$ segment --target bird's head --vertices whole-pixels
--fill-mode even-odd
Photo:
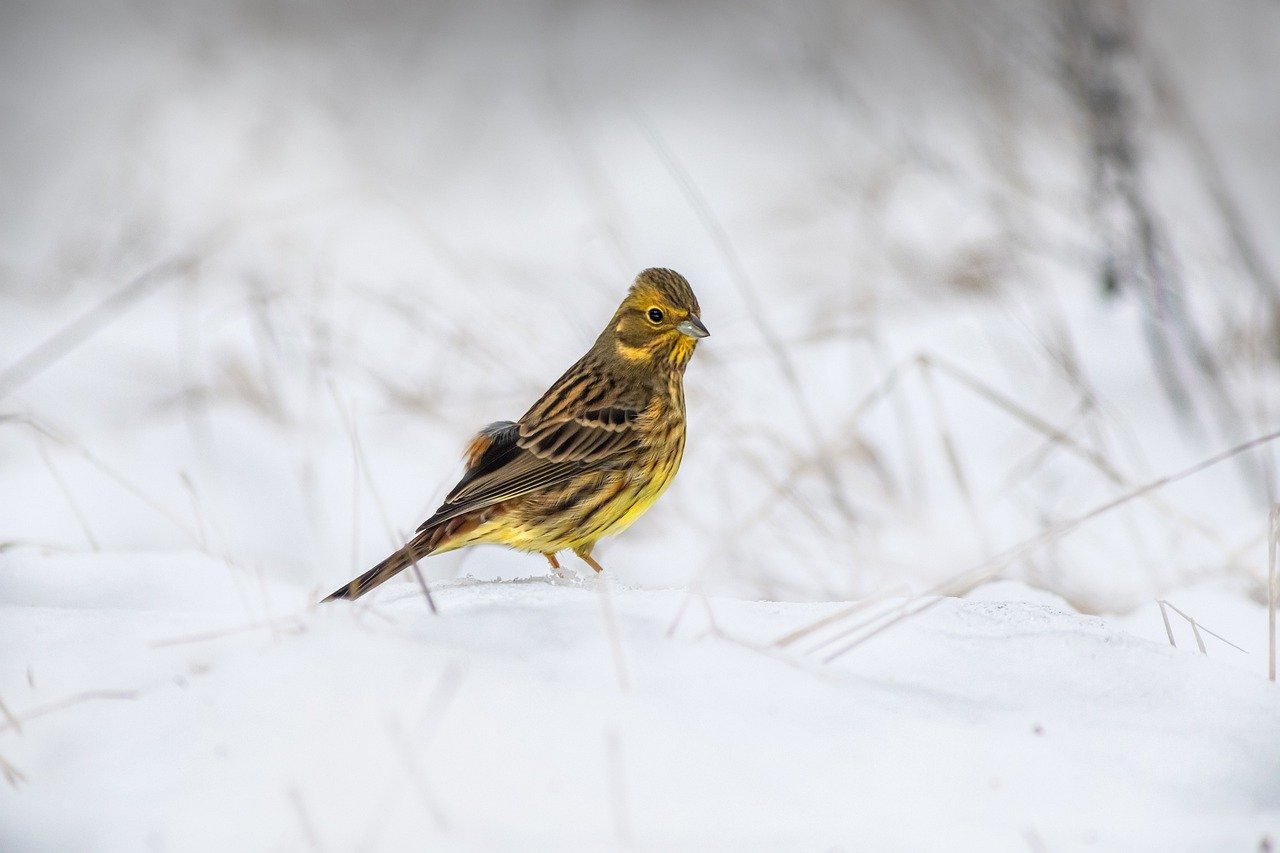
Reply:
[[[600,344],[611,344],[622,359],[634,363],[670,364],[682,368],[691,358],[698,340],[709,335],[699,316],[700,311],[697,299],[686,279],[670,269],[649,268],[640,273],[601,337]]]

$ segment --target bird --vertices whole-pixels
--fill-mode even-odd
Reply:
[[[482,428],[465,449],[465,472],[441,505],[400,549],[323,599],[358,599],[424,557],[478,544],[496,544],[544,556],[558,575],[561,569],[557,554],[570,550],[599,574],[604,568],[591,554],[599,539],[621,533],[650,508],[670,485],[682,461],[687,436],[683,375],[699,341],[709,335],[696,296],[685,277],[667,268],[647,268],[637,275],[615,313],[590,348],[516,421],[497,421]]]

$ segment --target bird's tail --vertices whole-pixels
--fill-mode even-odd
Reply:
[[[367,571],[326,597],[321,603],[342,599],[356,599],[380,585],[419,560],[433,553],[451,550],[466,542],[466,536],[488,520],[501,508],[496,504],[477,511],[454,515],[443,508],[420,526],[417,534],[407,544]]]
[[[393,577],[418,560],[435,551],[435,543],[431,542],[429,537],[420,534],[403,547],[386,558],[361,575],[344,585],[323,599],[322,603],[340,599],[355,600]]]

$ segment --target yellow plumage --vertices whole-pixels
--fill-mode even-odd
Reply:
[[[622,532],[654,504],[676,476],[685,445],[684,370],[706,329],[699,318],[699,305],[686,279],[669,269],[649,269],[641,273],[595,344],[516,422],[498,422],[483,429],[466,449],[467,471],[442,505],[405,546],[325,599],[359,597],[426,555],[487,542],[544,554],[557,569],[556,552],[572,550],[599,572],[602,568],[590,555],[597,540]]]

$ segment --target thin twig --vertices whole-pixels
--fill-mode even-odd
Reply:
[[[971,487],[933,379],[933,375],[930,361],[921,359],[919,369],[920,375],[939,435],[939,439],[953,480],[981,541],[983,553],[989,555],[991,550],[990,537]]]
[[[678,186],[719,252],[742,299],[749,317],[772,354],[814,447],[821,447],[823,441],[817,418],[803,393],[799,375],[785,347],[767,319],[770,315],[756,292],[752,279],[723,226],[700,189],[659,135],[648,123],[637,119],[638,124],[666,169]],[[845,518],[852,522],[856,516],[844,495],[836,467],[827,464],[820,469],[830,489],[832,502]]]
[[[1048,441],[1092,466],[1115,486],[1132,487],[1132,481],[1121,473],[1105,456],[1081,443],[1064,430],[1056,427],[989,386],[968,372],[932,353],[923,353],[918,356],[920,363],[937,369],[954,381],[1033,430],[1045,436]],[[1170,516],[1176,521],[1197,532],[1211,544],[1226,552],[1226,547],[1217,533],[1196,519],[1188,516],[1168,504],[1157,495],[1149,495],[1146,499],[1157,510]]]
[[[449,824],[448,820],[437,802],[437,798],[416,754],[413,743],[395,719],[389,719],[387,723],[389,734],[396,743],[396,751],[401,759],[406,774],[417,790],[424,810],[441,831],[447,831]]]
[[[863,598],[840,610],[814,622],[810,623],[775,640],[772,645],[779,648],[784,648],[829,625],[834,624],[872,605],[899,594],[909,595],[909,591],[904,585],[879,591]]]
[[[0,771],[4,776],[6,780],[14,789],[18,789],[21,784],[27,781],[25,775],[0,754]]]
[[[889,621],[870,630],[826,658],[826,662],[832,662],[878,634],[909,618],[936,606],[947,596],[969,590],[984,582],[994,579],[1009,565],[1049,543],[1057,540],[1116,508],[1154,491],[1197,474],[1207,469],[1280,438],[1280,431],[1274,431],[1230,448],[1174,473],[1149,482],[1118,497],[1103,503],[1083,514],[1054,526],[984,562],[937,585],[931,590],[917,597],[918,606],[908,609]]]
[[[429,745],[445,714],[458,694],[466,673],[458,663],[450,663],[433,686],[422,707],[404,724],[394,719],[388,720],[389,733],[396,742],[396,751],[404,757],[404,770],[418,788],[425,809],[441,831],[448,831],[449,823],[448,818],[440,807],[416,753],[417,746]],[[393,806],[395,797],[402,787],[402,780],[387,774],[383,793],[374,800],[376,809],[370,813],[362,842],[355,849],[375,850],[380,833],[386,827],[385,814]],[[413,742],[409,739],[408,732],[414,733]]]
[[[396,531],[391,522],[389,514],[370,473],[356,424],[341,399],[332,376],[327,383],[348,439],[352,447],[355,466],[370,493],[393,548],[398,548],[410,538],[401,533],[398,542]],[[422,591],[430,611],[434,615],[440,615],[433,596],[418,563],[418,558],[411,553],[411,569]]]
[[[134,277],[130,282],[107,297],[83,315],[57,331],[0,372],[0,400],[56,363],[109,324],[126,309],[163,285],[173,281],[196,266],[199,254],[181,254],[156,264]]]
[[[207,642],[256,631],[269,631],[274,639],[284,634],[301,635],[307,631],[306,623],[295,617],[278,617],[253,622],[245,625],[153,640],[149,645],[153,648]]]
[[[36,708],[4,722],[0,723],[0,731],[5,731],[11,728],[17,728],[35,719],[51,713],[91,701],[108,700],[134,700],[137,696],[136,691],[113,690],[92,690],[79,693]]]
[[[0,699],[0,714],[7,720],[10,727],[18,734],[22,734],[22,729],[20,720],[13,714],[4,702]]]
[[[410,567],[431,613],[438,616],[439,612],[432,593],[423,573],[420,568],[417,556],[411,552],[411,560]]]
[[[10,415],[0,419],[0,422],[11,422],[25,426],[76,452],[87,462],[127,492],[162,516],[188,537],[195,546],[201,547],[201,537],[165,505],[151,498],[119,472],[98,457],[84,445],[60,433],[51,426],[28,415]]]
[[[298,818],[301,830],[308,847],[314,851],[324,851],[325,848],[321,841],[314,822],[299,790],[296,786],[290,786],[287,791],[290,802]]]
[[[70,507],[92,551],[97,552],[101,550],[99,543],[91,528],[87,516],[79,504],[65,479],[53,461],[45,445],[45,437],[37,432],[36,443],[38,452],[45,466]]]
[[[1130,489],[1134,487],[1132,480],[1125,476],[1104,456],[1082,444],[1063,429],[1055,426],[994,389],[971,374],[932,353],[925,351],[906,358],[891,369],[886,376],[861,399],[846,419],[841,436],[854,432],[859,421],[881,403],[895,395],[899,387],[912,371],[922,371],[927,366],[938,369],[941,374],[1032,430],[1044,436],[1050,442],[1094,468],[1114,485]],[[1238,563],[1238,557],[1232,553],[1216,532],[1198,520],[1180,511],[1155,494],[1143,494],[1143,498],[1156,510],[1203,537],[1210,544],[1224,552],[1230,565]],[[776,495],[792,489],[806,467],[821,467],[821,459],[839,451],[833,443],[821,448],[806,466],[797,464],[789,471],[775,490]],[[760,521],[773,504],[772,498],[754,511],[737,529],[748,529]]]
[[[1157,600],[1158,607],[1166,633],[1169,642],[1172,647],[1176,648],[1176,642],[1167,613],[1166,604],[1163,600]]]
[[[685,593],[670,624],[664,634],[667,639],[674,637],[676,630],[680,624],[684,614],[692,600],[693,595],[692,586]]]
[[[1200,652],[1207,655],[1207,651],[1201,635],[1202,631],[1243,653],[1247,654],[1246,650],[1199,623],[1196,619],[1175,606],[1166,600],[1158,600],[1162,610],[1167,607],[1182,617],[1190,624]],[[1168,621],[1166,616],[1166,629]]]
[[[604,575],[597,578],[602,616],[614,662],[620,690],[624,694],[629,692],[629,682],[624,653],[622,645],[608,580]]]
[[[1181,127],[1186,142],[1208,192],[1218,210],[1230,242],[1247,274],[1271,312],[1271,330],[1275,332],[1275,324],[1280,318],[1280,279],[1267,262],[1253,238],[1245,216],[1235,198],[1228,188],[1225,174],[1208,140],[1182,95],[1173,84],[1162,64],[1151,55],[1146,62],[1154,94]]]

